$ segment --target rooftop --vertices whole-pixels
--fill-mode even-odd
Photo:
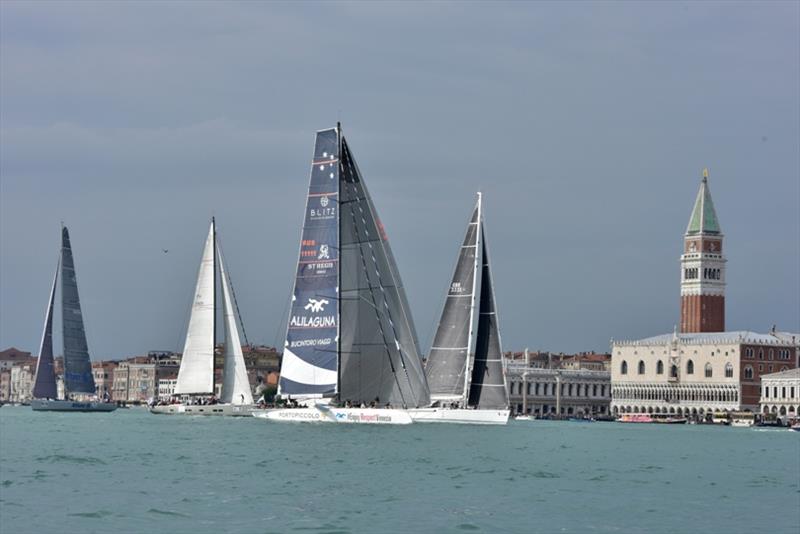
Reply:
[[[703,178],[700,187],[686,232],[687,235],[711,234],[720,234],[721,232],[708,185],[708,171],[704,168]]]
[[[762,379],[800,379],[800,368],[797,368],[784,371],[762,375]]]
[[[676,340],[679,344],[686,345],[713,344],[747,343],[765,345],[793,346],[793,343],[789,340],[770,333],[762,334],[750,331],[729,331],[725,332],[703,333],[674,333],[664,334],[637,340],[614,340],[613,345],[667,345]]]

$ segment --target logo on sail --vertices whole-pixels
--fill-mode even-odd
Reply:
[[[319,253],[317,257],[317,259],[330,259],[329,250],[329,246],[326,244],[321,244],[319,248]]]
[[[320,199],[320,205],[323,207],[327,207],[327,206],[329,202],[329,198],[326,196],[322,196]]]
[[[464,290],[461,284],[461,282],[452,282],[450,290],[450,293],[460,293],[464,292]]]
[[[304,307],[304,309],[309,310],[313,313],[316,313],[324,311],[324,306],[330,303],[327,299],[318,299],[320,300],[309,298],[307,303]]]

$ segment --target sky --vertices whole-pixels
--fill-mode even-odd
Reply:
[[[482,191],[503,345],[505,350],[607,351],[611,339],[634,339],[672,331],[679,318],[679,259],[683,238],[704,166],[724,236],[727,262],[727,330],[800,329],[800,3],[629,3],[412,3],[18,2],[0,1],[0,348],[11,346],[37,353],[63,222],[70,230],[90,351],[94,359],[116,359],[153,350],[181,350],[204,239],[213,214],[250,342],[282,346],[316,130],[341,123],[386,229],[408,294],[423,351],[429,347],[477,190]]]

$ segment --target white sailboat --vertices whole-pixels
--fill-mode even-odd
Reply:
[[[151,408],[151,413],[177,415],[213,415],[250,416],[255,408],[241,347],[235,310],[232,304],[232,290],[217,242],[215,222],[212,218],[201,261],[181,363],[174,395],[178,397],[188,397],[205,403],[179,403],[156,405]],[[223,385],[219,402],[209,401],[214,396],[214,358],[216,326],[216,304],[217,296],[216,279],[217,263],[219,267],[222,290],[224,345]]]
[[[467,228],[466,235],[460,248],[454,274],[449,287],[442,314],[426,364],[426,373],[431,392],[431,406],[410,411],[414,422],[431,422],[477,424],[506,424],[509,418],[509,404],[505,377],[491,270],[484,231],[481,193],[478,198]]]
[[[317,133],[298,262],[282,362],[278,396],[298,407],[267,410],[254,415],[270,420],[279,421],[381,424],[411,424],[409,409],[429,404],[429,393],[407,300],[386,234],[348,144],[338,126]]]
[[[62,245],[49,299],[35,376],[31,406],[34,411],[87,412],[111,412],[117,408],[116,404],[98,399],[91,366],[77,285],[77,280],[68,229],[62,226]],[[59,269],[61,273],[62,330],[64,357],[64,399],[57,399],[57,391],[53,352],[52,325]]]

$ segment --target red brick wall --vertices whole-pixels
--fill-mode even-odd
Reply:
[[[795,368],[797,364],[796,348],[777,347],[769,345],[740,345],[740,381],[742,389],[742,404],[751,405],[758,405],[760,398],[761,376],[768,374],[778,372],[784,367],[791,369]],[[751,366],[753,370],[753,375],[752,379],[745,378],[745,370],[747,366]],[[780,359],[780,350],[789,350],[789,359]],[[769,359],[769,350],[773,350],[773,360]],[[763,360],[759,356],[759,351],[763,351]],[[752,356],[748,355],[748,349],[752,350]],[[763,370],[758,370],[761,365]]]
[[[680,329],[681,333],[712,332],[722,332],[725,328],[725,313],[724,296],[694,295],[681,296],[681,312]]]

